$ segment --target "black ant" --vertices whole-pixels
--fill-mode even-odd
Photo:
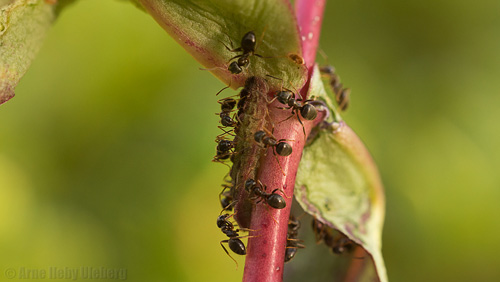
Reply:
[[[277,93],[276,98],[279,102],[283,104],[289,106],[280,109],[292,109],[291,113],[292,115],[288,118],[282,121],[287,120],[295,115],[296,115],[298,120],[302,126],[305,137],[305,129],[303,124],[299,116],[299,112],[304,119],[309,120],[314,120],[317,116],[317,110],[313,104],[307,103],[313,100],[306,100],[304,101],[300,98],[295,100],[295,96],[291,91],[285,90],[286,91],[281,91]]]
[[[340,82],[340,78],[335,72],[335,68],[329,65],[328,66],[324,66],[320,68],[320,72],[329,77],[329,83],[332,90],[335,95],[335,98],[340,110],[344,111],[348,108],[350,99],[349,98],[351,90],[348,88],[343,88],[343,84]]]
[[[352,251],[354,247],[354,243],[344,235],[340,234],[336,239],[334,244],[335,245],[331,246],[332,250],[334,253],[339,255],[344,253],[348,253]]]
[[[218,141],[217,139],[218,144],[217,147],[217,151],[223,152],[227,152],[234,148],[235,146],[235,142],[230,140],[223,139],[219,139]]]
[[[221,105],[221,111],[219,115],[221,119],[220,122],[222,125],[222,127],[218,127],[226,132],[224,133],[230,133],[224,130],[225,127],[234,127],[238,124],[230,115],[237,103],[235,99],[231,98],[225,98],[218,101]]]
[[[242,72],[242,68],[248,66],[250,62],[249,57],[253,55],[263,58],[265,57],[255,53],[256,43],[256,37],[254,31],[248,31],[242,38],[240,47],[233,49],[229,48],[224,44],[227,50],[231,52],[244,52],[241,54],[235,56],[228,61],[231,61],[237,58],[239,59],[233,62],[229,65],[228,70],[233,74],[238,74]]]
[[[275,157],[281,169],[283,174],[285,175],[281,167],[281,165],[277,156],[275,155],[277,154],[281,156],[289,156],[292,152],[292,146],[287,143],[283,141],[288,141],[287,139],[283,139],[277,140],[270,134],[268,135],[265,131],[259,130],[261,131],[257,131],[254,135],[254,140],[257,142],[262,144],[266,147],[273,147],[273,154]]]
[[[232,190],[226,190],[232,188],[232,186],[225,184],[221,185],[224,187],[223,189],[219,195],[219,200],[221,205],[224,210],[232,211],[233,210],[232,205],[233,207],[233,197],[231,191]]]
[[[230,112],[233,110],[237,103],[235,99],[228,97],[229,98],[225,98],[218,101],[219,104],[221,104],[221,111],[224,112]]]
[[[218,144],[216,148],[216,155],[212,161],[217,162],[221,162],[222,164],[222,160],[224,160],[228,159],[232,156],[234,152],[230,150],[235,147],[235,142],[229,140],[218,138],[216,141]]]
[[[280,107],[278,108],[287,110],[292,109],[291,116],[280,122],[283,122],[291,118],[296,115],[299,122],[302,125],[304,136],[306,135],[304,126],[299,116],[299,112],[303,119],[310,120],[314,120],[317,116],[318,112],[314,105],[308,103],[314,100],[303,100],[302,98],[296,99],[295,95],[292,91],[288,90],[282,90],[277,93],[274,98],[271,102],[276,99],[282,104],[283,104],[289,107]],[[270,75],[266,75],[275,79],[282,80],[282,79]]]
[[[273,148],[278,155],[283,156],[289,156],[292,152],[292,146],[285,142],[283,142],[287,139],[283,139],[277,140],[272,136],[267,134],[265,131],[261,130],[257,131],[254,135],[254,140],[259,143],[262,143],[263,145],[273,147]]]
[[[348,253],[352,251],[356,244],[345,235],[340,232],[335,237],[333,234],[333,230],[320,221],[314,218],[312,222],[313,230],[315,234],[316,240],[318,244],[323,240],[327,246],[330,247],[333,253],[340,255],[344,253]]]
[[[245,190],[251,195],[248,197],[252,197],[252,195],[261,199],[257,203],[261,201],[265,201],[270,207],[277,209],[282,209],[286,207],[286,203],[284,198],[280,195],[274,192],[279,191],[283,191],[279,189],[275,189],[270,193],[266,193],[265,191],[267,187],[262,185],[259,180],[259,185],[254,179],[248,179],[245,183]]]
[[[229,237],[229,239],[220,241],[220,244],[229,257],[235,262],[238,267],[238,264],[235,259],[231,257],[231,256],[227,250],[222,243],[228,243],[229,248],[235,253],[239,255],[246,255],[246,249],[244,243],[239,239],[248,237],[250,236],[239,236],[238,231],[239,233],[240,229],[234,229],[234,225],[228,219],[235,214],[230,215],[228,214],[221,214],[217,219],[217,225],[225,235]],[[242,229],[241,231],[247,231]]]
[[[300,221],[298,221],[291,213],[288,224],[287,241],[287,242],[284,261],[287,262],[294,258],[294,257],[298,250],[298,248],[303,248],[306,247],[298,242],[302,241],[297,239],[298,233],[298,231],[300,227]]]

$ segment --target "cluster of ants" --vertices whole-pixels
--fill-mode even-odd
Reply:
[[[245,87],[239,92],[239,98],[228,97],[218,100],[222,110],[218,114],[220,118],[220,129],[224,132],[215,138],[217,143],[216,152],[213,161],[225,164],[228,160],[234,163],[239,153],[237,144],[242,141],[237,138],[239,134],[246,107],[252,93],[252,85],[256,77],[251,77],[246,80]],[[235,182],[227,179],[219,196],[220,203],[223,209],[217,219],[217,226],[229,238],[219,242],[225,252],[233,259],[224,245],[226,242],[230,250],[239,255],[246,255],[246,248],[241,239],[252,236],[240,236],[239,232],[252,231],[246,228],[237,227],[237,224],[229,221],[235,214],[223,213],[233,211],[233,207],[237,201],[235,199]],[[290,116],[286,120],[295,116],[302,126],[305,135],[305,130],[301,118],[307,120],[314,120],[317,116],[317,110],[310,100],[304,100],[297,98],[295,93],[286,89],[275,93],[274,98],[268,104],[276,100],[284,106],[279,109],[290,110]],[[266,192],[267,186],[262,184],[258,179],[249,178],[244,180],[244,188],[250,200],[255,204],[264,203],[272,209],[282,209],[286,207],[286,200],[277,192],[285,193],[280,189],[275,189],[270,192]],[[250,65],[250,57],[270,58],[255,53],[256,45],[256,37],[254,32],[250,31],[243,36],[240,47],[233,49],[224,45],[228,51],[240,53],[229,60],[228,71],[233,74],[239,74]],[[273,135],[273,131],[263,128],[253,133],[253,142],[264,149],[272,148],[272,152],[279,163],[278,155],[284,157],[291,155],[293,151],[292,146],[284,139],[278,139]],[[291,261],[299,248],[304,248],[301,240],[297,239],[300,222],[291,214],[288,224],[287,243],[285,254],[285,262]],[[335,73],[333,67],[322,67],[321,72],[328,77],[341,110],[345,110],[348,106],[350,90],[343,88],[339,78]],[[348,244],[339,245],[337,240],[331,239],[319,221],[313,220],[313,228],[318,242],[324,241],[336,253],[342,253]],[[230,86],[228,86],[219,91],[217,95]],[[270,75],[266,75],[271,78],[280,79]],[[236,137],[232,140],[228,139],[232,136]]]

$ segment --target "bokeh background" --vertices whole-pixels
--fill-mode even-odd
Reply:
[[[220,211],[218,195],[226,167],[211,162],[218,133],[216,93],[224,85],[205,71],[167,35],[151,17],[124,1],[82,0],[67,8],[50,31],[44,45],[25,77],[18,85],[15,98],[0,107],[0,280],[5,281],[5,270],[94,267],[94,268],[126,269],[128,281],[237,281],[241,279],[244,260],[239,259],[239,268],[225,255],[218,242],[225,238],[214,222]],[[318,61],[332,63],[346,86],[352,88],[351,107],[343,117],[365,142],[377,162],[386,187],[387,213],[382,244],[390,281],[500,281],[500,1],[328,1],[320,47],[329,57]],[[290,267],[301,264],[301,252],[323,247],[312,244],[300,251]],[[332,255],[320,259],[343,259]]]

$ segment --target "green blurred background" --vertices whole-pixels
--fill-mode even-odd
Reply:
[[[17,88],[16,97],[0,107],[0,280],[4,282],[6,270],[88,267],[126,269],[128,281],[237,281],[241,279],[243,259],[238,270],[218,244],[224,237],[214,224],[220,209],[217,197],[226,168],[210,161],[214,154],[218,105],[214,94],[224,85],[206,72],[163,31],[151,17],[127,3],[118,1],[80,0],[65,10],[47,36],[44,46]],[[499,281],[500,179],[495,167],[499,166],[500,134],[496,128],[500,122],[500,35],[500,1],[386,1],[328,1],[320,45],[347,86],[352,88],[351,105],[344,118],[365,142],[378,164],[386,187],[387,213],[383,241],[383,249],[390,281]],[[300,252],[288,267],[301,263]],[[322,248],[311,243],[307,249]]]

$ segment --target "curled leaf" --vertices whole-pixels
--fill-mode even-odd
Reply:
[[[387,281],[386,272],[381,250],[381,238],[384,216],[384,207],[385,203],[382,185],[378,171],[374,162],[365,146],[357,136],[344,122],[340,121],[334,126],[327,126],[318,132],[315,139],[304,151],[297,175],[295,195],[304,210],[332,228],[341,232],[364,249],[371,257],[373,264],[365,264],[368,268],[374,266],[379,281]],[[316,92],[311,94],[325,101],[329,100],[324,91],[320,91],[322,84],[317,66],[311,82],[311,89]],[[369,272],[374,270],[366,269],[364,275]],[[372,281],[370,277],[366,280],[361,281]],[[331,101],[326,103],[331,107]]]
[[[40,47],[45,34],[55,17],[54,6],[50,1],[36,0],[13,0],[0,2],[0,104],[3,104],[14,96],[14,89],[20,79],[25,73]]]
[[[300,40],[294,15],[288,1],[282,0],[228,0],[206,1],[182,0],[137,0],[173,38],[197,60],[217,77],[235,89],[243,85],[247,78],[255,75],[260,76],[271,75],[282,79],[287,87],[300,89],[305,82],[307,74],[307,68],[302,64],[304,60],[298,60],[302,55]],[[230,59],[242,53],[227,50],[240,47],[242,38],[248,31],[253,31],[256,36],[256,45],[255,52],[261,56],[249,56],[250,63],[239,75],[232,74],[228,69]],[[283,82],[279,80],[270,80],[271,89],[281,87]]]

